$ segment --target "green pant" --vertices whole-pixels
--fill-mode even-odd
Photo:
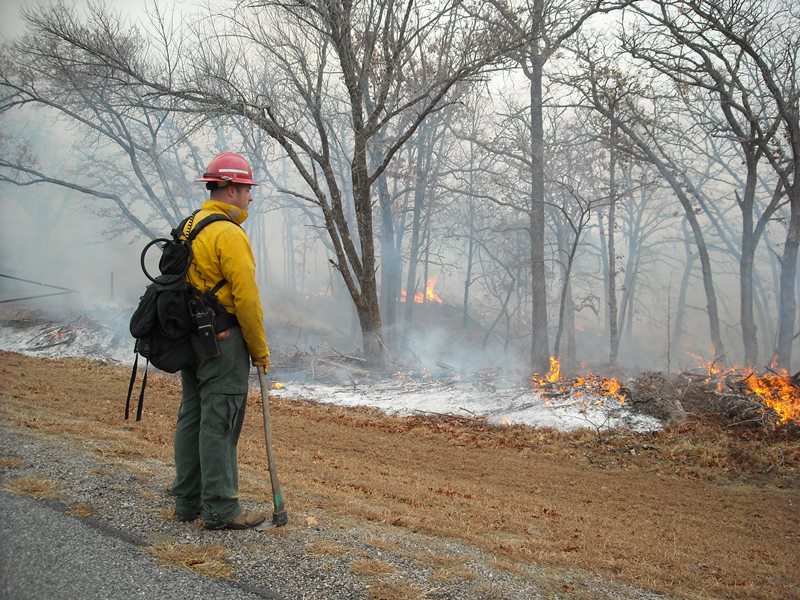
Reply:
[[[241,512],[238,495],[237,447],[245,413],[249,371],[249,354],[238,326],[231,329],[231,335],[225,340],[219,342],[220,356],[202,361],[195,369],[185,369],[181,371],[183,393],[177,420],[174,443],[176,474],[173,490],[176,496],[176,512],[189,514],[202,504],[202,517],[206,523],[227,523]]]

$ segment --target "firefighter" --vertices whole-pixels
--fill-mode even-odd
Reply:
[[[267,372],[271,363],[263,321],[263,312],[255,275],[255,260],[247,235],[239,225],[247,219],[252,187],[256,185],[251,168],[246,159],[235,152],[224,152],[213,158],[202,177],[195,181],[205,183],[209,196],[193,220],[187,223],[184,235],[188,235],[193,224],[214,213],[226,214],[233,222],[219,221],[207,225],[192,243],[193,261],[188,274],[189,282],[202,292],[211,290],[224,280],[215,295],[227,314],[224,324],[214,328],[218,356],[210,357],[198,335],[196,351],[200,358],[197,367],[181,370],[182,394],[174,440],[176,475],[172,490],[176,496],[175,517],[181,521],[193,521],[200,517],[206,529],[248,529],[265,522],[266,514],[242,508],[238,498],[237,446],[245,414],[250,364]]]

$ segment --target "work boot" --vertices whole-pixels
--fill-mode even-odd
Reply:
[[[216,530],[221,529],[225,529],[242,530],[258,526],[266,520],[266,514],[244,509],[233,519],[226,523],[214,521],[204,523],[206,529]]]
[[[186,511],[179,511],[177,508],[174,513],[174,518],[181,522],[191,522],[197,519],[200,515],[202,511],[202,505],[199,505],[193,509]]]

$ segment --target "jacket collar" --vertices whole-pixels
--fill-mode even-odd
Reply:
[[[240,225],[245,221],[248,215],[248,212],[233,205],[217,200],[209,200],[203,202],[202,209],[212,212],[224,214],[236,223]]]

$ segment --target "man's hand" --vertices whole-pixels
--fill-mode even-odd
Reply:
[[[252,365],[258,367],[263,367],[265,375],[269,371],[270,367],[270,359],[269,354],[261,358],[252,358]]]

